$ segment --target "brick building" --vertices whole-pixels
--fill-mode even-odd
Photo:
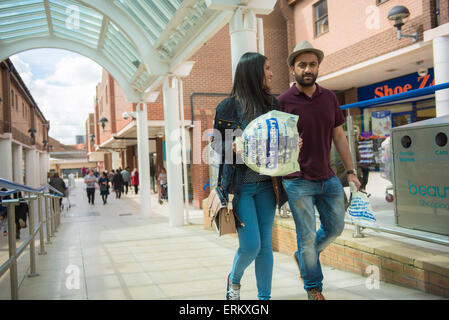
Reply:
[[[61,143],[57,140],[49,136],[50,162],[50,171],[54,171],[58,173],[61,177],[67,177],[71,173],[75,174],[75,176],[80,177],[81,173],[83,167],[88,168],[95,168],[98,164],[95,162],[89,162],[87,155],[86,144],[82,143],[74,145],[65,145]]]
[[[0,141],[0,177],[4,179],[10,180],[33,187],[37,187],[46,183],[46,174],[49,165],[48,144],[49,138],[48,134],[49,128],[49,121],[47,121],[10,59],[6,59],[0,63]]]

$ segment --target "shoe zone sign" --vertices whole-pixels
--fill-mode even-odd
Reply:
[[[406,92],[412,90],[418,89],[431,86],[435,84],[434,75],[434,68],[429,68],[426,76],[420,76],[417,72],[396,78],[374,84],[367,86],[358,88],[358,100],[360,101],[384,97]]]

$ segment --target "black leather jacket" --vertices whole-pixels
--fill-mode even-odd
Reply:
[[[215,137],[212,143],[212,147],[217,153],[221,155],[222,162],[222,174],[221,185],[226,196],[230,193],[234,195],[233,202],[234,213],[237,209],[242,188],[244,176],[248,167],[240,161],[236,164],[236,156],[232,149],[232,144],[234,136],[240,136],[247,125],[245,117],[242,117],[241,108],[237,99],[230,97],[220,102],[216,109],[216,113],[214,123],[214,128],[220,132],[222,139]],[[287,195],[283,187],[281,177],[272,177],[273,186],[276,194],[277,205],[279,209],[287,200]],[[273,100],[272,109],[279,110],[278,102],[273,96]],[[233,129],[228,131],[225,129]]]

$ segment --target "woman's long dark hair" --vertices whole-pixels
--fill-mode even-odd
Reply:
[[[271,109],[272,99],[269,89],[264,86],[265,72],[264,67],[267,57],[258,53],[252,52],[246,52],[240,59],[236,69],[233,88],[231,94],[233,97],[237,98],[242,108],[242,116],[246,116],[248,123],[254,119],[257,113],[266,113]]]

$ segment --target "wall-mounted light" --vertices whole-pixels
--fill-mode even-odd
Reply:
[[[44,148],[47,146],[48,142],[49,141],[45,139],[42,141]]]
[[[49,147],[51,152],[52,150],[53,152],[54,147],[55,146],[51,145]]]
[[[35,135],[35,133],[38,131],[34,128],[30,128],[28,131],[28,132],[33,139]]]
[[[404,25],[410,15],[410,13],[408,9],[404,6],[396,6],[392,8],[388,14],[388,18],[393,25],[397,28],[398,32],[398,37],[399,41],[402,37],[412,38],[414,43],[418,40],[418,33],[416,32],[412,35],[404,35],[401,30],[403,25]]]
[[[140,64],[140,61],[139,60],[136,60],[132,61],[133,65],[137,68],[139,68]]]
[[[90,141],[93,145],[94,143],[95,135],[94,134],[90,134],[89,137],[90,137]]]
[[[108,122],[108,119],[106,117],[102,117],[98,120],[98,124],[100,124],[103,129],[103,133],[104,132],[106,123]]]

